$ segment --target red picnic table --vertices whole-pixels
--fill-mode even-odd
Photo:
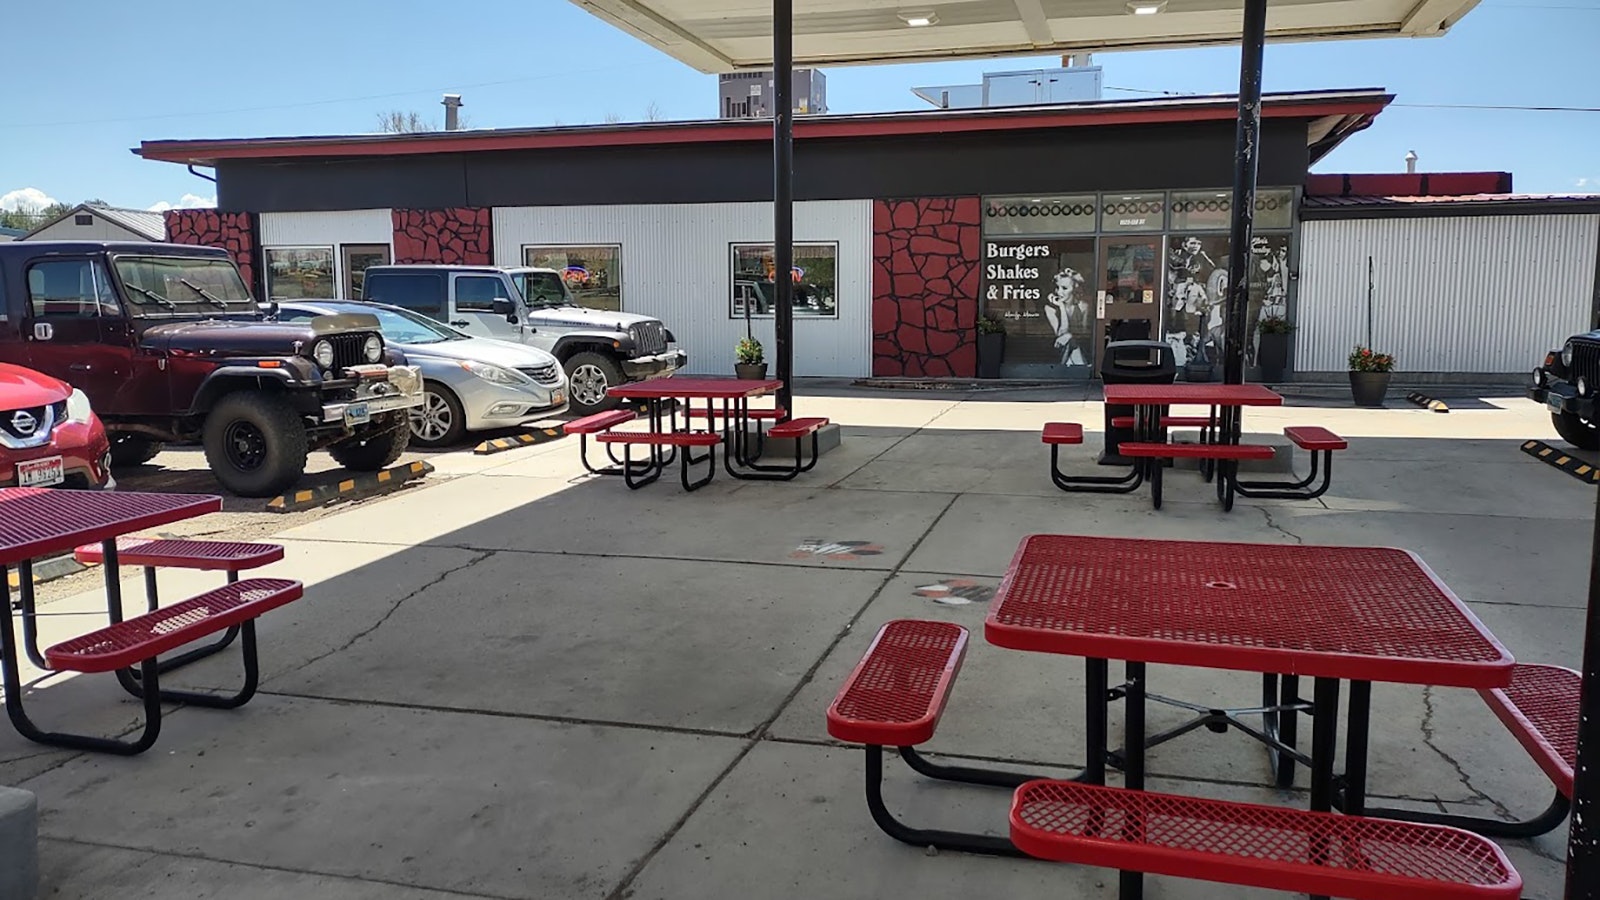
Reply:
[[[162,611],[167,619],[156,622],[157,611],[124,623],[117,537],[219,511],[223,502],[218,496],[124,492],[94,492],[30,488],[5,488],[0,490],[0,592],[5,613],[0,618],[0,664],[8,716],[21,735],[41,743],[126,754],[143,752],[158,735],[161,703],[176,701],[225,708],[241,705],[254,693],[257,675],[253,621],[261,612],[300,597],[300,583],[273,578],[238,582]],[[32,723],[23,707],[19,644],[14,631],[7,574],[10,567],[18,568],[25,650],[42,668],[116,672],[123,687],[143,700],[147,719],[143,737],[131,742],[65,733],[44,732]],[[38,653],[31,569],[34,560],[99,542],[110,627]],[[226,696],[160,690],[156,655],[194,639],[243,624],[247,686],[238,695]],[[137,675],[129,666],[140,665]]]
[[[749,400],[779,391],[784,385],[780,380],[677,375],[609,387],[607,394],[624,399],[648,401],[649,433],[613,432],[596,438],[601,442],[651,445],[651,458],[641,466],[648,476],[635,479],[636,467],[626,455],[621,468],[631,488],[654,481],[664,466],[671,464],[671,456],[661,454],[661,447],[683,448],[683,486],[690,491],[709,482],[715,470],[715,443],[727,442],[723,466],[731,477],[749,480],[788,480],[813,467],[817,459],[817,431],[828,422],[823,419],[794,419],[771,427],[764,433],[757,427],[752,435],[751,425],[764,419],[787,418],[787,410],[751,410]],[[757,462],[766,437],[795,438],[795,460],[793,465],[768,465]],[[691,483],[687,468],[709,458],[713,469],[702,479]],[[812,437],[812,457],[809,464],[802,464],[800,437]],[[708,420],[706,432],[691,431],[690,422],[698,417]],[[691,457],[690,447],[707,446],[708,457]],[[683,428],[678,427],[676,412],[681,407],[684,413]],[[670,410],[666,407],[669,400],[678,401]],[[719,418],[722,424],[720,440],[717,436]]]
[[[993,601],[985,623],[985,638],[997,647],[1085,657],[1088,758],[1082,781],[1103,783],[1107,763],[1121,766],[1128,789],[1143,790],[1145,749],[1202,726],[1240,729],[1268,745],[1282,782],[1296,759],[1310,762],[1312,810],[1362,814],[1365,803],[1370,696],[1372,681],[1485,689],[1509,686],[1514,662],[1510,654],[1417,556],[1401,549],[1223,543],[1034,534],[1022,542]],[[1250,728],[1229,711],[1209,710],[1194,722],[1148,739],[1145,734],[1145,666],[1152,663],[1264,673],[1263,728]],[[1334,764],[1341,679],[1351,681],[1342,796],[1335,797]],[[1107,705],[1116,695],[1125,699],[1125,746],[1116,754],[1107,747]],[[1303,711],[1313,715],[1313,739],[1308,761],[1294,747],[1295,717]],[[1106,662],[1112,658],[1127,662],[1127,683],[1110,691]],[[1315,677],[1314,701],[1307,705],[1297,697],[1299,676]]]

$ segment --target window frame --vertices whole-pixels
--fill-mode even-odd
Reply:
[[[52,319],[61,320],[96,321],[107,318],[120,319],[125,315],[117,290],[117,286],[103,260],[94,256],[69,256],[34,260],[27,265],[24,271],[23,284],[25,288],[24,307],[28,320]],[[44,312],[35,307],[36,300],[30,280],[33,271],[44,266],[81,263],[88,265],[96,289],[92,299],[93,314],[87,315],[80,313],[84,303],[83,297],[79,295],[80,314],[69,314]],[[114,308],[108,313],[103,292],[109,293]]]
[[[393,264],[393,247],[387,243],[343,243],[338,245],[337,251],[340,270],[338,274],[339,287],[344,293],[339,299],[361,301],[365,300],[364,281],[365,269],[373,266]],[[350,257],[352,253],[372,253],[382,250],[383,261],[370,264],[362,269],[363,281],[362,296],[356,296],[352,279],[355,272],[351,264]]]
[[[339,255],[337,246],[330,244],[325,245],[308,244],[304,245],[280,245],[266,246],[262,247],[263,283],[267,302],[278,301],[329,299],[338,299],[337,292],[340,288],[341,276],[339,269]],[[271,254],[280,251],[324,251],[328,254],[330,286],[327,297],[313,297],[301,296],[291,297],[275,296],[273,292],[273,273]]]
[[[613,252],[617,284],[617,311],[627,311],[627,271],[624,254],[624,245],[619,241],[605,241],[583,242],[573,241],[569,242],[553,242],[521,244],[521,268],[551,268],[538,265],[530,260],[530,252],[581,249],[605,249]],[[577,305],[590,309],[607,310],[607,307],[587,306],[583,301],[585,297],[568,283],[567,288]]]
[[[759,249],[770,253],[775,251],[775,243],[770,241],[744,241],[728,243],[729,280],[726,284],[727,316],[729,320],[744,320],[746,313],[737,311],[735,302],[737,289],[741,279],[738,269],[739,253],[740,249]],[[832,249],[834,266],[832,290],[833,308],[832,313],[818,314],[794,314],[794,321],[837,320],[841,319],[840,304],[840,282],[839,262],[841,258],[841,242],[836,240],[795,240],[792,246],[798,251],[804,247],[824,247]],[[764,313],[750,312],[747,316],[751,319],[775,319],[775,310]],[[794,265],[799,265],[798,252]]]
[[[454,313],[477,313],[490,314],[494,312],[493,305],[494,299],[514,300],[511,296],[492,297],[487,301],[463,301],[459,286],[464,282],[476,280],[493,282],[499,290],[506,290],[505,283],[500,275],[476,272],[462,272],[450,274],[450,297]]]

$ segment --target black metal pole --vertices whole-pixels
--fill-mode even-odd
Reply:
[[[1596,524],[1593,539],[1584,650],[1582,664],[1582,683],[1576,766],[1574,773],[1572,808],[1567,856],[1566,900],[1600,900],[1600,830],[1596,827],[1595,816],[1600,814],[1600,638],[1596,637],[1600,629],[1600,497],[1597,497]]]
[[[775,339],[776,377],[783,382],[777,394],[777,404],[782,409],[792,412],[793,252],[793,68],[792,30],[793,0],[773,0],[774,30],[774,264]]]
[[[1259,159],[1262,79],[1267,0],[1245,0],[1242,39],[1235,158],[1235,179],[1232,203],[1224,359],[1224,383],[1243,384],[1248,301],[1250,253]]]

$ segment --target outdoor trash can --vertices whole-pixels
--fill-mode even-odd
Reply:
[[[1104,384],[1172,384],[1176,381],[1177,367],[1173,348],[1165,342],[1144,340],[1111,342],[1107,344],[1100,365],[1100,375]],[[1112,427],[1112,419],[1134,416],[1133,406],[1105,404],[1105,444],[1098,462],[1103,465],[1131,465],[1133,461],[1117,454],[1116,449],[1124,441],[1134,441],[1138,437],[1133,429]],[[1165,429],[1161,429],[1160,441],[1166,439]]]

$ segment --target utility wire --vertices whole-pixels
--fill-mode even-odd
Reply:
[[[1420,103],[1394,103],[1390,106],[1410,108],[1502,111],[1557,112],[1582,112],[1593,113],[1600,112],[1600,107],[1476,104]],[[1204,95],[1193,92],[1166,91],[1106,85],[1104,90],[1135,93],[1151,95],[1190,97]]]

